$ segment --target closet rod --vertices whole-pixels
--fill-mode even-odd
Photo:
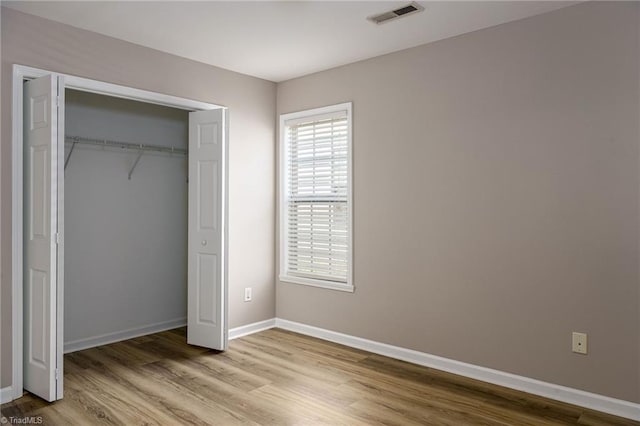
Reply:
[[[74,144],[81,144],[99,146],[113,147],[125,149],[130,149],[138,151],[145,151],[162,152],[166,153],[188,155],[188,151],[186,149],[162,146],[161,145],[145,144],[138,144],[134,143],[102,139],[98,139],[76,136],[71,136],[67,135],[65,138],[65,142]]]

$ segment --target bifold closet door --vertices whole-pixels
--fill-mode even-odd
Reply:
[[[23,102],[24,192],[24,264],[23,287],[24,291],[23,344],[23,388],[49,402],[62,398],[62,377],[57,374],[62,358],[62,348],[58,341],[58,315],[61,308],[58,303],[58,290],[62,283],[58,281],[58,245],[60,241],[58,225],[58,205],[63,183],[58,181],[60,166],[63,161],[63,153],[60,149],[64,139],[59,137],[63,132],[63,110],[58,105],[63,87],[62,79],[51,75],[25,82]]]
[[[188,314],[187,343],[223,351],[227,347],[226,324],[226,231],[226,146],[225,109],[212,110],[192,112],[189,116],[189,155],[188,232]]]

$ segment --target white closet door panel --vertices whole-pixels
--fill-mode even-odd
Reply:
[[[190,112],[189,123],[189,189],[188,262],[188,321],[187,342],[191,344],[224,351],[227,345],[225,306],[225,237],[225,225],[224,221],[225,207],[225,113],[224,109]]]
[[[48,401],[58,400],[56,377],[57,361],[57,308],[57,255],[58,153],[58,109],[57,104],[58,80],[50,75],[25,83],[24,104],[24,246],[24,389]]]

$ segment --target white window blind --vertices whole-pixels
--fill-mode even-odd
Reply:
[[[285,120],[286,184],[284,188],[285,194],[283,207],[286,211],[284,239],[280,244],[286,244],[284,264],[287,276],[332,282],[349,286],[350,258],[350,154],[349,116],[347,110],[343,110]]]

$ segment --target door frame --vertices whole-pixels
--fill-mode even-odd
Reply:
[[[23,81],[49,75],[56,77],[62,76],[66,88],[171,107],[191,111],[218,109],[223,108],[227,110],[225,114],[225,160],[223,208],[222,212],[225,223],[223,235],[223,251],[224,255],[223,266],[223,297],[220,302],[224,311],[224,330],[225,342],[228,337],[228,143],[229,111],[225,106],[158,93],[134,88],[21,65],[14,63],[12,75],[12,232],[12,257],[11,284],[12,294],[12,400],[23,396],[23,228]],[[57,345],[63,345],[64,318],[63,314],[64,298],[64,285],[57,285]],[[62,236],[58,249],[64,251],[64,236]],[[62,381],[59,380],[57,394],[62,395]],[[59,274],[63,274],[63,268],[58,268]],[[63,365],[59,358],[56,365]]]

